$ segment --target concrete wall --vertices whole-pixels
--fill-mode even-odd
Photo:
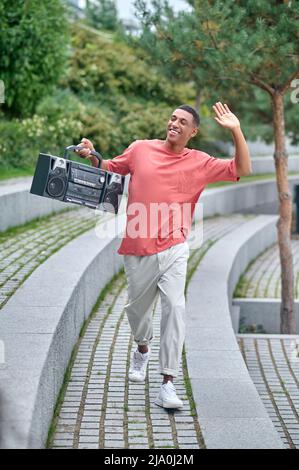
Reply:
[[[261,157],[251,157],[253,174],[271,173],[275,174],[275,162],[273,156],[263,156]],[[288,172],[299,172],[299,155],[295,156],[288,156]]]
[[[267,334],[280,334],[280,312],[281,300],[279,299],[262,298],[252,299],[245,299],[233,298],[233,305],[239,307],[239,314],[238,323],[241,322],[244,326],[257,325],[262,325]],[[297,329],[295,333],[299,334],[299,300],[295,301],[296,319],[296,325]]]
[[[28,177],[26,178],[18,178],[14,180],[9,180],[0,183],[0,232],[12,227],[19,226],[36,218],[58,212],[70,207],[70,205],[47,198],[34,195],[29,192],[31,185],[32,177]]]

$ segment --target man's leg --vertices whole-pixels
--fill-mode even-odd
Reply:
[[[145,351],[147,347],[150,343],[153,337],[152,314],[152,308],[158,292],[157,284],[159,275],[158,265],[156,255],[145,256],[124,255],[124,264],[128,285],[128,302],[125,306],[125,308],[135,342]]]
[[[138,345],[138,351],[134,353],[129,375],[130,380],[135,381],[143,381],[145,378],[146,369],[148,358],[146,354],[148,351],[148,347],[153,337],[152,315],[153,305],[158,293],[158,289],[157,284],[159,275],[158,264],[156,255],[148,256],[144,256],[124,255],[124,263],[128,284],[128,303],[125,308],[133,336],[135,341]]]
[[[160,358],[160,373],[164,376],[163,385],[173,381],[173,377],[177,377],[179,368],[185,336],[185,297],[184,293],[186,280],[187,268],[187,263],[189,255],[189,248],[187,242],[173,246],[169,251],[161,254],[160,260],[163,273],[158,282],[158,287],[160,291],[162,312],[161,313]],[[168,388],[171,396],[173,396],[174,386]],[[173,403],[178,403],[178,408],[180,408],[181,400],[174,400]]]
[[[185,296],[184,292],[186,283],[187,265],[189,254],[189,249],[187,243],[172,246],[173,250],[168,259],[164,260],[166,267],[165,271],[159,280],[158,285],[160,291],[162,312],[161,313],[160,359],[160,372],[167,378],[177,377],[185,336]]]

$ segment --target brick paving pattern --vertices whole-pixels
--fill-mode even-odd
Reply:
[[[71,371],[71,377],[66,387],[65,395],[55,423],[55,431],[49,448],[104,448],[108,449],[127,448],[166,448],[197,449],[204,448],[204,443],[196,413],[193,407],[192,397],[187,396],[186,385],[188,374],[183,363],[178,377],[175,381],[177,393],[184,402],[183,411],[166,410],[154,404],[154,400],[161,384],[161,376],[158,371],[160,312],[161,307],[159,296],[154,309],[154,340],[151,347],[152,351],[145,383],[132,383],[127,380],[129,366],[135,344],[131,335],[124,309],[127,300],[126,281],[124,273],[117,280],[91,319],[83,336],[77,346],[77,351]],[[229,217],[217,217],[206,219],[204,227],[204,241],[201,247],[191,251],[188,266],[189,277],[211,245],[215,241],[236,228],[251,217],[236,214]]]
[[[85,208],[70,210],[42,219],[35,223],[36,227],[32,228],[23,227],[16,231],[0,234],[0,310],[11,296],[33,271],[52,254],[76,237],[95,226],[100,220],[107,220],[108,214],[95,216],[95,211]]]
[[[278,245],[277,243],[269,248],[250,265],[242,277],[242,285],[237,287],[236,296],[246,298],[281,298],[281,271]],[[295,297],[299,299],[299,237],[294,236],[291,242],[292,246],[295,280]]]
[[[253,381],[269,415],[284,443],[286,448],[299,449],[299,336],[293,336],[289,337],[278,335],[238,335],[238,342],[249,372]]]

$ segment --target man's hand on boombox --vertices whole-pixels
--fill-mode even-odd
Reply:
[[[76,150],[76,153],[78,153],[80,157],[84,158],[88,158],[91,156],[90,153],[93,150],[95,150],[93,145],[91,141],[85,138],[83,138],[79,144],[77,145],[85,148],[81,150]]]

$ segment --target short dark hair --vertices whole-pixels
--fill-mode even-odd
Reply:
[[[181,109],[191,114],[193,117],[194,125],[195,123],[196,127],[199,127],[200,123],[200,118],[198,113],[193,107],[184,104],[184,105],[179,106],[177,109]]]

